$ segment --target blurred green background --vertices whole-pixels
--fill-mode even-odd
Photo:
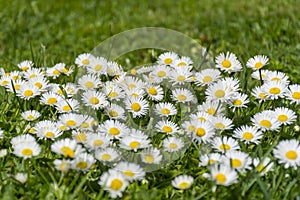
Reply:
[[[234,0],[227,1],[217,0],[194,1],[190,0],[160,0],[142,1],[138,0],[92,1],[67,0],[57,1],[8,1],[0,0],[1,9],[0,16],[0,65],[5,68],[14,69],[19,62],[26,59],[32,59],[32,53],[41,64],[50,66],[58,62],[64,62],[68,64],[73,64],[75,57],[84,52],[89,52],[102,41],[113,35],[129,29],[148,26],[155,27],[163,27],[179,31],[195,39],[205,47],[210,46],[211,52],[215,55],[223,51],[230,51],[236,54],[244,65],[249,57],[259,54],[265,54],[272,60],[269,69],[280,70],[288,73],[293,81],[300,81],[300,72],[299,68],[300,58],[299,54],[300,46],[300,15],[298,6],[300,1],[294,0],[270,1],[250,0],[246,1]],[[144,58],[135,56],[136,60]]]

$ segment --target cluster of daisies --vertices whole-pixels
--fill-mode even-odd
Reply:
[[[75,61],[76,67],[68,67],[63,63],[59,63],[49,68],[38,68],[32,61],[24,61],[18,64],[19,70],[8,72],[1,69],[0,83],[8,92],[13,93],[24,101],[34,101],[40,105],[40,110],[29,110],[22,112],[20,117],[28,123],[23,133],[10,139],[13,154],[24,159],[30,159],[37,156],[47,156],[52,159],[56,169],[65,173],[74,170],[86,172],[100,165],[107,165],[110,169],[99,177],[99,185],[110,193],[111,198],[119,197],[131,182],[146,179],[146,172],[157,169],[176,159],[188,148],[200,148],[205,146],[211,152],[203,154],[200,149],[199,167],[206,167],[208,172],[202,175],[218,184],[227,186],[238,182],[239,174],[253,169],[262,175],[273,169],[275,157],[285,168],[298,168],[300,164],[300,145],[298,139],[281,140],[272,151],[273,156],[256,157],[244,148],[245,144],[254,148],[271,134],[275,135],[286,126],[293,124],[297,119],[296,112],[287,107],[269,107],[265,110],[263,106],[249,118],[248,122],[242,125],[228,116],[228,110],[233,113],[237,111],[242,118],[244,112],[249,112],[248,105],[252,100],[258,104],[278,100],[286,101],[297,106],[300,102],[300,84],[290,84],[288,77],[282,72],[265,70],[261,69],[268,64],[268,57],[259,55],[249,59],[245,66],[253,70],[252,77],[257,83],[249,94],[243,93],[239,79],[226,75],[246,70],[233,53],[221,53],[215,60],[215,69],[200,69],[193,65],[193,61],[187,57],[181,57],[171,51],[160,55],[155,65],[142,67],[125,72],[119,64],[87,53],[79,55]],[[178,189],[186,189],[192,186],[194,180],[193,176],[184,174],[173,178],[172,185]],[[73,72],[84,71],[74,82],[58,84],[58,80],[64,76],[79,76]],[[205,99],[199,99],[199,95],[194,91],[204,91]],[[41,146],[46,143],[51,145],[48,150]],[[41,110],[44,112],[51,113],[44,117]],[[7,154],[8,150],[1,150],[2,154]],[[0,136],[6,137],[2,130]]]

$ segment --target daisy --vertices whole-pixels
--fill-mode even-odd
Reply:
[[[211,116],[225,115],[224,114],[225,110],[225,106],[219,104],[218,102],[214,101],[207,101],[202,104],[198,106],[198,111],[200,111],[205,112]]]
[[[255,71],[260,69],[264,67],[266,65],[267,65],[269,60],[267,56],[263,55],[258,55],[254,56],[255,57],[249,59],[246,64],[247,67],[250,68]]]
[[[300,102],[300,85],[298,84],[292,84],[294,85],[290,85],[285,95],[289,100],[293,103],[299,104]]]
[[[75,158],[76,156],[84,151],[81,147],[82,146],[79,146],[75,140],[67,138],[63,139],[62,139],[55,142],[51,145],[51,151],[59,155],[63,155],[66,158]]]
[[[163,65],[159,65],[155,67],[153,71],[149,74],[152,78],[153,76],[155,81],[157,83],[163,82],[162,81],[170,76],[171,69],[169,69],[171,68]]]
[[[73,99],[64,99],[60,101],[55,104],[55,108],[57,109],[59,113],[69,113],[73,111],[75,112],[79,110],[79,102],[77,100]]]
[[[232,125],[232,120],[223,116],[219,116],[215,117],[212,117],[211,116],[210,121],[216,130],[220,130],[220,131],[224,130],[228,130],[232,128],[233,124]]]
[[[219,70],[213,69],[205,69],[198,72],[196,74],[196,84],[201,86],[210,85],[218,80],[221,76],[220,76],[221,74]]]
[[[60,122],[68,128],[70,129],[80,127],[85,120],[85,117],[82,115],[70,113],[66,114],[60,115]]]
[[[284,83],[278,82],[267,82],[263,84],[262,87],[263,92],[266,94],[268,99],[274,99],[283,98],[287,89],[286,85]]]
[[[67,95],[68,98],[69,96],[69,98],[73,96],[77,93],[78,89],[77,85],[73,83],[68,83],[64,85],[63,86],[63,87]]]
[[[57,123],[47,120],[43,120],[45,121],[41,121],[35,124],[34,128],[35,134],[36,134],[38,138],[43,139],[53,139],[58,137],[64,133],[59,129],[59,128]]]
[[[99,148],[106,148],[110,144],[110,140],[109,139],[105,134],[99,133],[91,133],[86,135],[86,140],[85,147],[86,147],[91,150],[95,150]]]
[[[93,156],[87,153],[82,153],[78,155],[77,155],[73,161],[72,162],[72,166],[70,166],[74,169],[82,171],[88,171],[90,168],[96,161]]]
[[[28,83],[29,84],[31,84],[37,87],[40,92],[41,92],[45,91],[48,85],[48,80],[46,78],[39,76],[37,77],[31,78]]]
[[[285,125],[292,124],[297,118],[296,114],[293,110],[283,107],[277,107],[276,109],[275,107],[274,114],[276,115],[277,119],[280,123],[281,124]]]
[[[107,96],[109,100],[114,100],[118,101],[125,97],[125,93],[124,92],[121,88],[114,83],[110,82],[106,82],[104,86],[104,92],[106,96]]]
[[[88,74],[86,75],[84,75],[78,79],[78,83],[79,87],[85,91],[86,90],[94,90],[98,88],[101,84],[101,79],[96,76],[97,75]]]
[[[46,69],[46,76],[48,77],[52,77],[54,79],[58,78],[61,74],[61,72],[56,66],[56,64],[54,67],[50,67]]]
[[[164,151],[169,152],[175,152],[179,151],[184,147],[184,143],[181,138],[173,136],[172,137],[168,137],[163,140],[163,145]]]
[[[192,62],[191,58],[184,56],[182,57],[177,59],[173,62],[172,62],[171,66],[175,68],[176,69],[185,67],[183,68],[191,68],[193,64],[193,60]]]
[[[63,98],[59,95],[53,92],[45,92],[47,93],[43,93],[40,98],[40,102],[43,104],[51,106],[54,106],[59,102],[63,101]]]
[[[71,167],[72,163],[72,161],[70,160],[65,160],[55,159],[53,162],[55,166],[56,169],[65,173],[67,173]]]
[[[154,85],[148,84],[150,85],[147,85],[145,89],[148,96],[151,100],[156,101],[161,101],[163,98],[163,88],[159,85]]]
[[[107,68],[107,60],[105,58],[101,57],[97,57],[93,59],[87,67],[87,70],[89,73],[97,75],[106,74]]]
[[[222,79],[217,81],[218,84],[218,82],[223,84],[228,91],[230,92],[230,96],[232,96],[232,95],[237,93],[240,90],[239,85],[239,80],[236,78],[230,77],[226,77]]]
[[[217,185],[222,185],[227,186],[237,183],[238,175],[236,171],[229,166],[225,165],[212,165],[210,169],[210,179],[216,182]]]
[[[105,189],[103,190],[109,191],[111,197],[113,198],[122,197],[122,192],[126,189],[129,184],[129,183],[124,176],[122,172],[111,170],[107,171],[109,172],[105,172],[101,175],[100,179],[101,180],[97,183]]]
[[[173,52],[168,52],[161,54],[158,58],[158,63],[162,65],[171,65],[179,58],[177,54]]]
[[[77,143],[85,144],[87,141],[87,135],[88,135],[92,133],[88,131],[79,130],[81,131],[77,130],[72,130],[72,137],[75,141],[76,140]]]
[[[187,82],[190,82],[191,80],[192,75],[193,75],[188,68],[178,68],[175,70],[171,71],[170,75],[170,79],[171,79],[173,85],[179,84],[180,85],[181,85]]]
[[[228,164],[226,165],[233,167],[231,168],[235,169],[240,172],[245,172],[243,171],[251,169],[250,165],[252,164],[252,160],[247,153],[242,152],[238,151],[231,151],[227,153],[226,153],[224,157],[223,158],[224,162]]]
[[[75,60],[75,64],[79,66],[87,67],[92,61],[94,58],[94,56],[88,53],[84,53],[79,55],[78,55],[76,59]]]
[[[6,86],[10,84],[11,82],[11,78],[8,76],[5,75],[1,77],[0,81],[0,85],[2,86]]]
[[[99,127],[100,132],[105,134],[110,138],[116,138],[118,139],[124,136],[129,134],[129,129],[125,124],[120,122],[116,120],[107,120],[100,124]]]
[[[280,164],[284,164],[284,168],[287,168],[292,167],[295,169],[300,166],[300,146],[299,141],[296,140],[296,139],[292,139],[290,140],[286,140],[280,141],[277,145],[273,150],[273,153],[276,158],[280,160],[278,161]]]
[[[173,187],[178,189],[183,190],[187,189],[191,187],[194,181],[194,178],[192,176],[186,175],[181,175],[176,177],[172,180],[172,182],[171,183]]]
[[[9,91],[13,93],[15,92],[13,91],[18,91],[20,90],[20,86],[28,83],[24,80],[17,80],[15,81],[9,82],[12,84],[8,84],[4,86],[9,90],[7,91]]]
[[[190,115],[191,120],[202,122],[210,121],[212,116],[207,113],[202,111],[198,111],[197,113]]]
[[[33,141],[27,140],[29,141],[24,141],[13,145],[14,150],[13,153],[14,154],[19,157],[26,159],[34,157],[39,155],[41,151],[41,147],[40,146],[35,140]]]
[[[247,105],[245,104],[249,103],[248,95],[246,94],[238,93],[234,93],[234,94],[231,98],[229,102],[229,106],[234,109],[233,110],[234,112],[236,108],[240,108],[245,107],[246,109]]]
[[[288,85],[290,81],[289,82],[288,77],[285,73],[277,71],[271,71],[271,72],[267,74],[266,79],[266,81],[271,82],[280,82],[285,85]]]
[[[22,61],[22,62],[18,64],[18,67],[23,71],[25,71],[31,68],[34,64],[33,62],[29,60],[24,60],[26,61]]]
[[[131,112],[134,118],[143,116],[147,114],[149,105],[147,101],[146,100],[142,98],[137,98],[131,97],[125,101],[126,109],[130,112]]]
[[[262,160],[261,160],[258,158],[254,158],[252,164],[253,162],[254,167],[256,167],[257,172],[261,174],[262,175],[266,174],[268,172],[273,169],[274,164],[271,160],[271,159],[267,157]]]
[[[105,112],[106,110],[107,116],[111,119],[122,119],[126,120],[125,111],[125,109],[121,106],[117,104],[113,104],[113,103],[109,105],[110,106],[105,107]]]
[[[86,119],[84,121],[79,128],[79,130],[84,130],[95,131],[97,129],[98,125],[98,121],[94,118],[88,115],[84,115],[82,116]]]
[[[173,90],[172,91],[172,99],[176,102],[182,103],[194,101],[195,99],[195,98],[193,94],[190,90],[183,88],[177,88]]]
[[[63,63],[59,63],[54,66],[55,67],[62,73],[67,76],[68,76],[74,72],[74,68],[72,65],[69,69],[64,66],[67,66]]]
[[[16,180],[23,184],[26,183],[28,178],[28,174],[26,173],[17,173],[14,177]]]
[[[228,101],[231,97],[232,93],[228,87],[226,87],[226,85],[221,81],[219,81],[213,84],[208,86],[207,90],[205,92],[208,101],[215,101],[224,102]]]
[[[94,109],[95,110],[99,109],[103,109],[105,107],[109,104],[104,94],[96,91],[87,91],[82,94],[82,100],[84,104]]]
[[[244,125],[240,127],[235,129],[233,137],[240,139],[242,141],[247,144],[251,142],[257,144],[261,143],[260,142],[260,140],[263,136],[263,133],[260,131],[259,131],[257,127],[250,126],[246,125]]]
[[[28,80],[29,80],[36,77],[43,77],[45,73],[45,72],[41,70],[43,69],[38,68],[31,68],[23,72],[23,77]]]
[[[212,148],[220,152],[227,153],[225,152],[235,151],[240,149],[240,147],[237,141],[230,137],[225,137],[227,136],[223,137],[224,138],[218,137],[214,138],[211,144],[212,144]]]
[[[199,157],[199,166],[207,166],[215,164],[220,164],[221,160],[222,162],[222,158],[223,156],[221,154],[217,153],[211,153],[209,154],[203,155]]]
[[[263,131],[271,130],[272,131],[276,131],[279,129],[280,125],[279,121],[278,121],[274,112],[272,111],[265,111],[258,113],[254,115],[251,119],[251,121],[254,125],[255,126],[259,128]]]
[[[9,74],[10,79],[14,81],[22,79],[21,78],[21,73],[18,71],[11,71]]]
[[[162,158],[162,156],[160,152],[157,148],[150,148],[143,150],[140,155],[141,157],[142,162],[148,164],[159,164],[161,162]]]
[[[125,76],[123,80],[121,81],[119,85],[125,90],[130,90],[128,91],[135,89],[141,89],[145,87],[145,83],[143,81],[136,77],[129,76]]]
[[[257,80],[259,80],[263,79],[261,80],[266,81],[266,79],[269,73],[271,73],[271,71],[269,70],[259,70],[252,72],[251,76],[253,76],[251,77]]]
[[[139,98],[143,98],[143,97],[145,93],[144,89],[140,88],[135,88],[130,90],[126,89],[124,90],[127,97]]]
[[[113,148],[109,147],[108,148],[102,149],[97,149],[95,152],[95,158],[100,161],[104,163],[105,165],[108,162],[115,162],[119,160],[120,158],[119,152]]]
[[[27,134],[23,134],[12,138],[10,142],[13,147],[24,143],[34,143],[36,142],[35,138],[31,135]]]
[[[252,95],[257,99],[258,99],[260,103],[266,100],[267,100],[267,93],[265,93],[265,92],[261,86],[256,86],[252,91]]]
[[[179,129],[178,125],[173,122],[166,120],[161,120],[163,121],[159,121],[155,126],[155,128],[156,128],[158,132],[166,133],[167,134],[173,134],[179,131]]]
[[[131,135],[124,136],[124,137],[120,139],[120,148],[128,150],[133,150],[135,153],[138,149],[142,149],[150,147],[150,139],[145,134],[140,131],[135,129],[131,129],[130,134]]]
[[[191,124],[194,124],[194,130],[192,132],[192,138],[197,141],[207,143],[215,134],[215,130],[213,126],[210,122],[206,121],[195,121],[195,122]]]
[[[117,64],[119,63],[109,61],[107,64],[107,69],[106,71],[108,75],[112,77],[114,76],[118,77],[119,76],[123,73],[123,71],[122,67]]]
[[[228,52],[226,54],[222,53],[217,56],[215,61],[216,67],[221,69],[221,70],[229,73],[233,72],[237,72],[241,70],[242,69],[242,65],[241,64],[238,60],[235,54]]]
[[[41,115],[38,111],[34,110],[31,110],[23,112],[22,111],[21,115],[24,120],[29,121],[33,121],[40,117]]]
[[[135,180],[140,180],[144,179],[146,174],[145,173],[144,169],[137,164],[136,163],[124,162],[120,162],[111,170],[117,171],[123,173],[124,177],[131,182]]]
[[[19,96],[24,99],[28,100],[40,94],[40,93],[39,89],[32,84],[29,84],[28,82],[25,84],[21,85],[19,90],[16,91],[18,96]]]
[[[166,102],[166,103],[161,102],[161,103],[156,104],[155,107],[155,111],[158,115],[162,117],[166,117],[170,116],[175,115],[177,114],[177,110],[175,106],[171,103]]]

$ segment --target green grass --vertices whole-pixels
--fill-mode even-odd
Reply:
[[[101,42],[109,37],[126,30],[141,27],[163,27],[179,31],[196,40],[205,47],[210,46],[210,50],[213,55],[223,52],[229,51],[236,54],[244,65],[249,57],[259,54],[267,55],[271,61],[268,70],[279,70],[288,74],[293,83],[300,83],[300,41],[300,15],[296,0],[278,1],[262,1],[256,0],[242,1],[238,0],[226,1],[219,0],[195,1],[190,0],[176,1],[171,0],[163,1],[158,0],[148,1],[129,0],[119,1],[12,1],[0,0],[0,66],[9,71],[17,70],[17,64],[23,60],[33,60],[41,67],[50,67],[59,62],[63,62],[68,65],[74,65],[74,61],[77,55],[90,51]],[[124,194],[124,199],[300,199],[300,175],[299,170],[285,170],[280,166],[275,168],[275,172],[265,177],[258,177],[254,172],[240,176],[246,181],[229,187],[217,186],[201,176],[205,172],[198,168],[198,163],[196,150],[191,148],[181,160],[171,164],[166,168],[148,174],[149,183],[137,182],[131,184]],[[0,158],[0,199],[106,199],[108,194],[102,191],[97,183],[98,179],[101,174],[99,170],[92,170],[85,174],[78,172],[69,173],[63,179],[61,174],[54,170],[53,166],[48,166],[51,158],[41,156],[31,161],[25,161],[15,157],[11,156],[6,158]],[[8,94],[0,87],[1,101],[0,126],[8,134],[7,138],[11,138],[16,134],[23,133],[24,126],[17,117],[25,106],[34,108],[35,104],[28,105],[22,103],[18,106],[13,94]],[[184,191],[174,190],[170,184],[173,177],[183,173],[191,174],[195,179],[195,183],[191,190]],[[146,51],[136,51],[121,58],[117,61],[129,67],[135,64],[146,62],[151,59],[150,53]],[[9,176],[21,170],[31,170],[32,174],[25,186],[19,183]],[[0,141],[0,148],[10,148],[10,144]],[[268,148],[256,149],[258,154],[266,153]],[[131,59],[129,64],[125,61],[126,57]],[[285,178],[285,172],[289,172],[289,176]],[[33,169],[26,169],[29,165]]]

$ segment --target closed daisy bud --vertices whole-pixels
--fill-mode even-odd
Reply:
[[[192,176],[186,175],[182,175],[178,176],[172,180],[172,186],[178,189],[182,190],[187,189],[191,187],[194,181],[194,178]]]
[[[28,178],[28,174],[26,173],[17,173],[14,178],[18,181],[23,184],[26,183]]]
[[[292,139],[290,140],[284,140],[279,142],[277,146],[273,149],[273,153],[276,158],[277,158],[279,163],[284,165],[284,168],[294,167],[292,168],[296,169],[300,166],[300,146],[299,141],[295,140],[297,139]]]

